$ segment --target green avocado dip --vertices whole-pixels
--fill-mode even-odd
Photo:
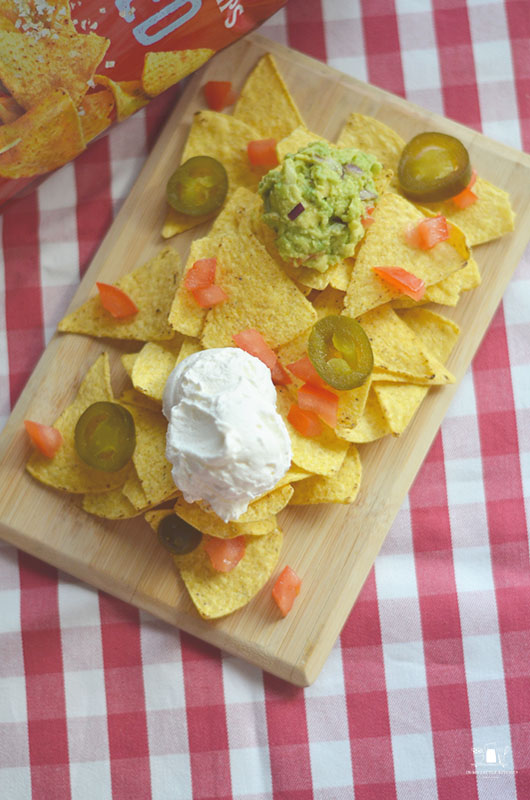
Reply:
[[[319,141],[302,148],[296,153],[287,155],[281,165],[267,173],[260,181],[259,190],[264,202],[263,220],[277,233],[276,246],[281,257],[294,265],[310,267],[322,272],[342,258],[354,255],[355,246],[365,234],[361,220],[367,208],[374,205],[377,195],[373,177],[381,171],[381,164],[372,156],[354,148],[336,148]]]

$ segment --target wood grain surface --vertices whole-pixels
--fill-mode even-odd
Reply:
[[[314,681],[339,634],[399,508],[431,444],[458,385],[432,388],[404,435],[360,446],[364,478],[358,500],[351,506],[312,506],[287,508],[279,518],[286,537],[279,567],[288,562],[303,579],[302,593],[288,617],[281,620],[266,588],[245,608],[224,619],[208,623],[197,616],[167,554],[142,518],[119,522],[101,521],[80,511],[74,499],[40,486],[23,469],[31,449],[22,426],[23,418],[53,421],[74,395],[85,371],[103,349],[110,353],[116,394],[127,381],[118,356],[135,348],[129,345],[72,335],[54,335],[37,366],[0,437],[0,535],[14,545],[92,585],[133,604],[294,684],[306,685]],[[272,52],[311,130],[334,140],[351,110],[371,115],[394,127],[406,140],[421,130],[435,129],[454,134],[466,144],[479,174],[510,192],[517,219],[514,233],[473,250],[483,276],[482,286],[466,294],[455,309],[444,308],[442,312],[456,320],[463,330],[448,365],[459,381],[469,366],[530,237],[530,157],[472,131],[253,34],[220,53],[191,78],[136,183],[94,259],[71,305],[72,310],[93,293],[96,278],[111,283],[155,254],[165,244],[159,235],[165,211],[164,186],[177,164],[194,112],[204,106],[200,87],[209,79],[231,78],[237,90],[262,53]],[[169,240],[185,258],[191,240],[204,234],[207,225]]]

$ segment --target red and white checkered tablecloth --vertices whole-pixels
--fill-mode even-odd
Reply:
[[[530,798],[530,576],[528,554],[530,479],[530,249],[523,259],[360,596],[318,680],[307,690],[295,688],[82,584],[7,545],[0,544],[0,797],[4,800],[208,800],[343,800],[509,800]],[[287,6],[261,28],[261,32],[346,72],[455,119],[519,149],[530,150],[530,1],[518,0],[289,0]],[[0,216],[0,416],[3,423],[139,170],[179,90],[173,90],[113,131]]]

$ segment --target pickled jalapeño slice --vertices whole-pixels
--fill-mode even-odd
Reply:
[[[87,464],[96,469],[109,472],[117,471],[127,464],[134,452],[136,441],[134,421],[132,416],[128,410],[117,403],[105,401],[100,401],[89,406],[83,413],[76,424],[75,433],[75,448],[80,458]]]
[[[444,200],[459,194],[468,184],[471,178],[472,170],[468,152],[460,140],[452,136],[438,132],[423,132],[412,138],[405,146],[402,152],[398,167],[398,180],[403,191],[412,201],[432,202]]]
[[[166,192],[167,201],[172,208],[181,213],[193,216],[198,216],[211,213],[220,208],[224,201],[228,190],[228,177],[224,166],[217,160],[208,156],[196,156],[188,160],[178,167],[168,181]]]
[[[373,369],[373,355],[371,345],[367,335],[359,323],[353,319],[345,316],[330,315],[321,319],[313,326],[308,343],[308,355],[320,377],[331,387],[340,390],[348,390],[362,385]]]
[[[158,538],[162,545],[170,552],[175,555],[184,555],[190,553],[200,544],[202,537],[202,533],[198,530],[187,523],[176,514],[172,513],[163,518],[160,523],[158,529]]]

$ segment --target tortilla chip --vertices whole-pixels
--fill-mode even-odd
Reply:
[[[161,93],[181,80],[199,68],[214,55],[215,51],[208,48],[173,51],[150,52],[146,53],[142,72],[141,81],[144,90],[149,96],[153,97]]]
[[[0,176],[8,178],[22,178],[42,174],[63,165],[81,153],[86,146],[77,110],[67,92],[61,89],[54,90],[38,104],[11,123],[0,126]]]
[[[332,429],[325,425],[323,431],[318,437],[308,438],[300,434],[286,418],[294,398],[286,388],[279,386],[277,390],[278,400],[277,409],[283,418],[290,436],[293,455],[292,460],[293,464],[311,473],[323,475],[332,475],[338,472],[344,460],[348,446],[348,442],[338,438]]]
[[[461,292],[468,291],[481,285],[482,279],[479,267],[476,261],[473,257],[470,257],[467,264],[463,269],[459,271],[460,287]]]
[[[26,33],[0,31],[0,51],[2,55],[0,62],[0,79],[18,103],[25,108],[29,109],[42,102],[50,92],[59,88],[67,91],[75,106],[79,105],[91,82],[96,68],[102,59],[110,43],[108,40],[92,32],[88,34],[80,34],[74,31],[61,30],[61,32],[46,36],[32,36],[30,32]]]
[[[219,572],[214,570],[202,543],[188,556],[174,557],[174,561],[195,606],[202,617],[206,619],[218,618],[231,613],[244,606],[256,595],[269,579],[277,564],[282,546],[283,536],[281,531],[278,527],[274,532],[261,536],[247,537],[245,554],[236,567],[229,572]]]
[[[200,342],[196,339],[189,337],[185,336],[180,349],[177,356],[176,364],[178,364],[190,355],[194,354],[202,349]]]
[[[224,522],[215,514],[204,509],[196,503],[188,503],[179,497],[174,508],[176,514],[193,527],[208,535],[225,539],[234,538],[241,535],[260,536],[267,534],[275,530],[277,526],[275,515],[259,520],[242,523],[238,521]]]
[[[178,335],[166,344],[151,342],[146,343],[136,356],[132,369],[131,378],[133,385],[136,390],[161,403],[166,382],[176,364],[177,356],[182,344],[182,336]]]
[[[425,308],[416,308],[399,312],[400,317],[415,334],[432,355],[442,363],[446,362],[460,333],[460,328],[454,321],[440,314]]]
[[[152,341],[171,340],[174,336],[174,331],[167,320],[172,300],[180,274],[180,256],[172,249],[166,248],[147,263],[122,278],[115,284],[129,295],[138,307],[139,311],[132,317],[118,320],[102,307],[99,295],[91,298],[80,307],[63,318],[59,324],[58,331],[129,340]]]
[[[180,281],[173,297],[168,318],[169,323],[175,331],[195,339],[200,336],[203,328],[207,310],[199,305],[195,300],[192,293],[187,289],[184,282],[187,274],[197,260],[210,257],[217,257],[221,243],[211,236],[192,241],[187,261]]]
[[[36,34],[46,30],[74,29],[71,19],[70,5],[69,0],[56,0],[52,3],[44,2],[37,0],[0,0],[0,15],[14,23],[18,23],[23,28],[25,27]]]
[[[402,150],[406,143],[404,139],[391,128],[377,119],[358,113],[351,113],[339,136],[336,144],[340,147],[353,147],[375,156],[384,169],[393,173],[389,184],[395,189],[399,189],[399,183],[397,179],[397,170]]]
[[[140,515],[142,511],[134,507],[120,488],[108,492],[88,494],[83,496],[82,505],[83,510],[91,514],[102,518],[118,520],[123,519],[128,519]]]
[[[273,490],[251,502],[246,510],[237,520],[238,523],[248,523],[263,520],[277,514],[287,506],[293,493],[291,485],[283,485],[282,487],[273,489]]]
[[[321,136],[313,133],[302,124],[277,143],[277,152],[279,161],[282,162],[286,155],[298,152],[302,148],[319,141],[324,142],[333,148],[333,144]]]
[[[111,125],[111,115],[114,108],[114,98],[110,91],[105,90],[90,94],[84,97],[79,110],[79,114],[83,135],[87,143],[95,138]]]
[[[187,141],[182,155],[181,164],[198,155],[208,155],[221,162],[225,168],[228,178],[228,191],[225,206],[234,191],[241,186],[257,191],[260,176],[252,171],[249,164],[247,152],[247,143],[259,137],[256,131],[245,123],[231,116],[206,110],[195,113]],[[199,225],[216,216],[215,212],[211,214],[199,216],[192,216],[181,214],[168,206],[162,237],[167,238]]]
[[[404,233],[408,226],[420,223],[423,217],[416,207],[400,196],[389,192],[381,196],[373,213],[373,223],[368,229],[356,257],[345,301],[345,313],[349,316],[356,317],[393,299],[403,295],[391,287],[374,273],[372,266],[399,266],[423,280],[427,286],[431,286],[464,266],[465,260],[453,245],[445,241],[428,250],[415,249],[406,242]]]
[[[26,466],[30,474],[39,481],[61,491],[82,494],[96,492],[109,491],[123,485],[130,471],[130,463],[117,472],[105,472],[91,468],[80,459],[76,452],[74,436],[76,425],[82,413],[92,404],[99,401],[114,401],[110,380],[110,368],[108,354],[104,352],[90,368],[80,385],[76,397],[53,424],[63,435],[63,443],[53,458],[49,459],[36,452],[32,454]]]
[[[134,365],[139,353],[126,353],[121,355],[120,359],[125,370],[130,377],[132,376],[132,372]]]
[[[14,121],[24,114],[24,110],[12,97],[4,96],[0,96],[0,123],[4,124],[8,124]]]
[[[127,118],[143,107],[150,101],[150,97],[145,94],[140,81],[120,81],[116,82],[104,75],[94,75],[94,83],[105,86],[112,94],[116,107],[116,119],[119,122]]]
[[[310,476],[310,473],[300,468],[295,465],[292,465],[282,478],[281,477],[275,487],[275,489],[281,488],[287,485],[304,479]]]
[[[366,443],[374,441],[387,435],[392,432],[384,415],[373,387],[371,387],[369,392],[364,410],[355,427],[351,431],[347,432],[347,440],[354,443]]]
[[[248,77],[242,89],[234,110],[234,117],[239,119],[256,129],[260,138],[272,138],[279,140],[285,137],[298,126],[304,124],[300,113],[283,79],[278,70],[274,59],[271,54],[266,54],[258,62]]]
[[[318,476],[311,476],[296,483],[294,487],[294,492],[290,505],[301,505],[323,503],[351,503],[355,500],[360,487],[362,471],[361,461],[357,448],[353,444],[349,447],[340,470],[332,477]]]
[[[157,412],[160,412],[160,403],[138,392],[133,388],[128,388],[123,391],[118,398],[118,402],[125,405],[131,405]]]
[[[133,462],[149,505],[156,505],[173,496],[176,491],[176,487],[171,474],[172,466],[165,456],[167,422],[160,410],[156,412],[132,405],[127,407],[134,418],[136,433],[136,447],[133,456]]]

